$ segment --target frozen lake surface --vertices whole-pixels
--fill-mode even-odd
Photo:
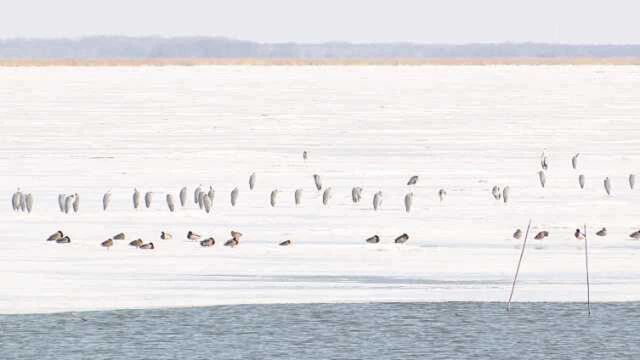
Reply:
[[[199,67],[37,68],[0,68],[0,123],[2,127],[0,146],[0,230],[0,313],[9,314],[111,309],[201,306],[224,304],[375,302],[507,301],[520,248],[510,235],[532,219],[532,235],[546,229],[551,235],[542,242],[529,240],[514,301],[585,301],[584,244],[573,237],[574,228],[588,224],[592,301],[640,301],[640,243],[629,239],[628,234],[639,229],[638,208],[640,189],[629,190],[628,174],[640,171],[640,66],[355,66],[317,67],[205,66]],[[213,186],[216,193],[212,214],[203,213],[191,200],[196,185]],[[11,195],[17,188],[35,195],[35,209],[30,215],[11,211]],[[80,212],[66,215],[58,212],[57,194],[80,194]],[[189,187],[189,205],[171,214],[164,201],[167,192],[176,197],[183,186]],[[134,188],[155,193],[151,209],[132,210],[131,197]],[[184,237],[189,230],[217,238],[215,248],[202,248]],[[311,175],[318,173],[335,194],[325,207]],[[549,159],[546,189],[538,185],[539,155],[544,149]],[[65,245],[44,242],[47,236],[59,229],[70,235],[73,243]],[[244,233],[240,246],[233,249],[221,247],[232,229]],[[509,203],[493,200],[492,186],[511,186]],[[140,251],[125,244],[138,237],[156,244],[154,251]],[[121,231],[129,238],[106,251],[99,243]],[[404,212],[403,198],[410,190],[416,195],[411,213]],[[351,202],[351,187],[364,187],[361,204]],[[372,196],[382,190],[384,201],[378,212],[372,209]],[[102,212],[102,194],[111,189],[112,207]],[[236,185],[240,190],[237,207],[231,207],[228,195]],[[404,232],[411,238],[404,246],[393,245],[393,239]],[[296,208],[293,193],[296,188],[304,188],[302,204]],[[612,178],[612,195],[607,197],[602,184],[605,177]],[[377,245],[365,244],[364,239],[378,233],[383,241]],[[272,189],[280,189],[276,207],[268,205]],[[250,192],[247,179],[253,171],[257,174],[256,188]],[[161,230],[174,233],[174,240],[159,240]],[[592,232],[607,226],[608,237],[596,237]],[[571,168],[571,156],[580,152],[578,169]],[[416,186],[405,185],[412,174],[421,176]],[[585,189],[578,188],[578,174],[586,175]],[[276,246],[286,238],[295,242],[290,248]],[[437,194],[442,187],[449,194],[441,203]],[[309,159],[303,162],[302,151],[309,151]]]

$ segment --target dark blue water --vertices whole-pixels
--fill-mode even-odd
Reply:
[[[199,308],[147,310],[127,310],[37,315],[0,315],[0,359],[316,359],[469,359],[473,358],[514,359],[584,358],[595,359],[640,358],[640,303],[594,304],[590,319],[583,304],[567,303],[516,303],[508,314],[503,303],[384,303],[375,304],[234,305]]]

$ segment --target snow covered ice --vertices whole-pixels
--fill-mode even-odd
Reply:
[[[510,238],[517,227],[524,230],[530,217],[533,224],[513,301],[585,301],[584,244],[573,237],[575,228],[588,224],[592,301],[640,301],[640,243],[627,236],[640,228],[637,218],[640,190],[630,190],[627,177],[640,169],[640,67],[630,66],[199,66],[193,67],[45,67],[0,68],[1,179],[0,188],[0,314],[248,303],[434,301],[507,301],[521,242]],[[216,189],[211,213],[207,214],[193,203],[193,190],[199,185]],[[13,212],[10,195],[18,188],[34,195],[32,214]],[[79,213],[60,214],[57,201],[58,193],[81,195]],[[170,192],[176,200],[183,185],[188,187],[188,204],[170,213],[164,198]],[[132,208],[133,188],[154,193],[151,208]],[[318,173],[333,195],[325,207],[312,175]],[[185,238],[189,229],[217,241],[211,249]],[[44,239],[59,229],[72,238],[71,244],[52,244]],[[490,192],[494,185],[510,188],[509,203],[495,200]],[[138,237],[155,243],[156,250],[142,251],[126,245]],[[232,229],[244,233],[238,248],[222,247]],[[540,153],[544,150],[548,158],[545,189],[539,184]],[[128,235],[107,251],[99,243],[121,231]],[[352,204],[351,188],[362,186],[362,202]],[[378,211],[373,211],[373,195],[380,190],[384,198]],[[405,245],[393,245],[393,239],[405,232],[411,237]],[[542,229],[551,234],[542,243],[531,238]],[[111,190],[111,203],[103,212],[102,195]],[[404,197],[413,191],[411,211],[405,212]],[[237,206],[231,207],[229,195],[238,186]],[[300,206],[294,204],[294,191],[303,188]],[[365,244],[366,237],[380,235],[380,244]],[[609,176],[612,196],[607,196],[602,184]],[[270,193],[278,188],[277,205],[270,206]],[[159,240],[161,230],[174,234],[172,240]],[[255,189],[249,190],[249,175],[256,173]],[[594,236],[603,225],[609,230],[606,237]],[[580,152],[577,169],[572,169],[571,158]],[[579,189],[578,175],[585,174],[585,189]],[[412,175],[420,175],[416,185],[406,185]],[[291,238],[293,246],[281,247],[277,244]],[[441,203],[438,190],[447,190]]]

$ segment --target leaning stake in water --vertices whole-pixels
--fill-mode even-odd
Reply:
[[[584,228],[585,256],[586,275],[587,295],[587,299],[588,315],[589,317],[591,313],[590,306],[590,292],[589,275],[588,254],[587,232],[586,228],[586,224],[585,223]]]
[[[511,291],[508,302],[507,307],[507,311],[510,311],[510,306],[514,291],[516,283],[524,253],[527,239],[530,228],[531,223],[531,219],[530,218],[527,228],[523,243],[521,252],[517,267],[514,278]]]

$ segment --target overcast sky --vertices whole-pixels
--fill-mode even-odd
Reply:
[[[265,42],[312,42],[335,41],[368,42],[406,41],[423,43],[516,42],[528,41],[562,43],[640,43],[640,0],[390,0],[386,1],[368,0],[229,0],[225,1],[209,0],[3,0],[0,10],[0,37],[76,37],[90,35],[154,35],[171,36],[192,35],[221,36]]]

